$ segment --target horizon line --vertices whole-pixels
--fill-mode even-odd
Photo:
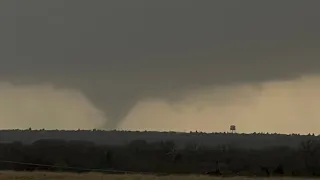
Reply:
[[[30,128],[26,129],[20,129],[16,128],[18,129],[0,129],[0,133],[2,131],[32,131],[36,132],[41,131],[67,131],[72,132],[83,131],[94,132],[98,131],[107,132],[126,132],[145,133],[166,133],[185,134],[225,134],[244,135],[287,135],[310,136],[320,136],[320,134],[312,133],[306,133],[308,134],[300,133],[287,133],[267,132],[235,132],[227,131],[221,132],[223,131],[217,132],[213,132],[193,131],[162,131],[142,130],[121,130],[117,129],[111,130],[99,129],[93,128],[95,129],[43,129],[45,128],[39,129],[34,129]]]

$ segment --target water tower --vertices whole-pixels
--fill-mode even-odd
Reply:
[[[237,132],[236,131],[236,126],[235,125],[231,125],[230,127],[230,131],[233,133]]]

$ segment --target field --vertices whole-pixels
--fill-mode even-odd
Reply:
[[[85,173],[81,174],[73,173],[63,173],[41,172],[24,172],[6,171],[2,171],[0,174],[0,180],[155,180],[153,179],[162,180],[195,180],[193,179],[202,180],[217,180],[221,179],[232,180],[249,180],[254,179],[261,180],[265,179],[274,180],[278,179],[289,180],[295,180],[316,179],[314,178],[298,178],[276,177],[263,178],[245,177],[229,177],[231,178],[219,177],[200,176],[192,175],[181,176],[171,175],[165,176],[143,175],[138,175],[140,174],[135,175],[131,174],[125,175],[114,175],[98,173]]]

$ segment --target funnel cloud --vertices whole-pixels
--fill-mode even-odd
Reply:
[[[208,129],[198,119],[205,116],[208,123],[221,124],[211,130],[224,130],[225,125],[232,121],[242,124],[249,131],[261,126],[252,122],[267,122],[266,117],[276,118],[269,113],[281,113],[277,118],[286,121],[292,116],[295,122],[305,119],[316,120],[315,108],[308,109],[299,105],[302,101],[312,107],[316,107],[315,98],[301,99],[304,93],[316,95],[311,84],[297,83],[301,78],[308,82],[318,78],[320,67],[320,45],[319,2],[294,0],[277,1],[273,0],[260,2],[252,0],[236,1],[203,1],[181,0],[159,1],[139,0],[133,1],[127,0],[91,1],[79,0],[61,1],[38,0],[22,1],[0,1],[0,50],[0,81],[9,83],[15,86],[24,87],[46,83],[53,84],[57,92],[63,89],[72,90],[82,94],[76,97],[88,107],[85,111],[103,112],[105,117],[99,117],[97,121],[104,119],[103,124],[99,125],[93,122],[90,126],[98,126],[105,129],[130,128],[140,129],[147,128],[176,129],[180,130],[193,128]],[[260,130],[271,131],[298,131],[297,126],[285,124],[274,127],[269,124]],[[162,120],[147,116],[151,112],[157,113]],[[199,115],[196,109],[201,109],[208,114]],[[302,131],[312,131],[311,124]],[[233,112],[238,115],[234,117],[225,112]],[[238,104],[242,104],[244,110],[238,110]],[[41,87],[34,86],[34,92]],[[178,121],[185,126],[177,126]],[[253,113],[250,119],[248,111]],[[284,105],[275,110],[279,104]],[[36,99],[42,96],[31,96]],[[176,121],[168,120],[176,117]],[[38,106],[44,106],[39,101]],[[179,112],[181,115],[171,115]],[[13,96],[10,102],[15,101]],[[138,122],[137,117],[142,117]]]

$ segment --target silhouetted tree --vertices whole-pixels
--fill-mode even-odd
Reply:
[[[284,174],[284,170],[282,165],[280,164],[279,164],[276,169],[275,169],[273,173],[276,175],[283,175]]]
[[[260,168],[262,172],[263,171],[266,175],[266,176],[270,176],[270,173],[269,168],[261,166]]]

